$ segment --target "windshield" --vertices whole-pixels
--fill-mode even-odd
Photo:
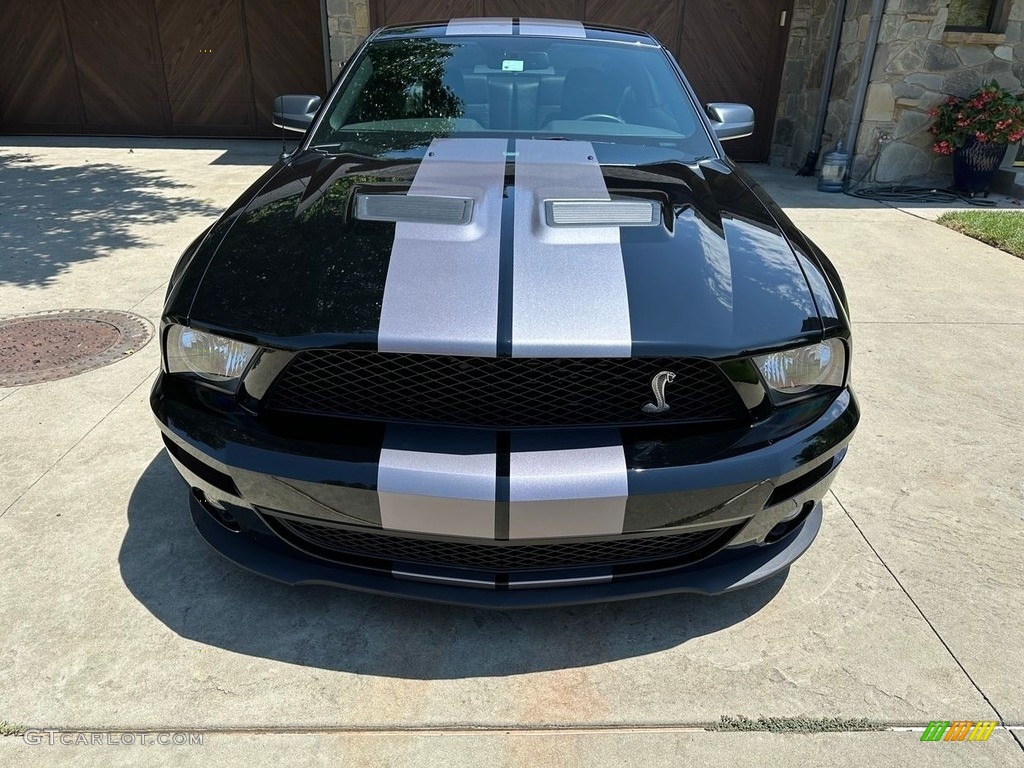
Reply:
[[[329,106],[309,145],[315,148],[340,145],[350,151],[399,149],[421,145],[430,138],[464,136],[560,138],[643,144],[673,149],[692,157],[714,156],[714,149],[676,75],[661,48],[590,40],[573,40],[488,35],[479,37],[390,39],[371,43],[357,62],[346,83]]]

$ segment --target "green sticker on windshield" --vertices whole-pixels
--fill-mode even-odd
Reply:
[[[520,60],[503,60],[502,65],[502,71],[520,72],[524,70],[524,61]]]

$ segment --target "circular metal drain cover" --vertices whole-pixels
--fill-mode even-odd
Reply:
[[[153,330],[149,322],[139,316],[125,312],[101,310],[59,310],[0,320],[0,387],[17,386],[65,378],[112,363],[142,348],[152,338]]]

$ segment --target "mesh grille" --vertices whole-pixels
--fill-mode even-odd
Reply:
[[[273,525],[283,537],[302,548],[318,550],[317,554],[334,553],[408,562],[505,572],[520,570],[633,563],[646,560],[676,559],[707,554],[709,547],[723,543],[733,529],[718,529],[649,537],[621,537],[605,540],[573,541],[545,544],[510,544],[506,542],[476,543],[410,538],[382,533],[371,533],[272,517]]]
[[[498,428],[592,425],[623,425],[694,421],[722,421],[742,418],[746,413],[735,391],[715,364],[705,360],[660,358],[486,358],[384,353],[349,350],[311,350],[299,353],[279,377],[266,399],[268,409],[379,420],[439,423]],[[652,377],[664,370],[676,375],[665,391],[669,410],[653,414],[642,411],[644,405],[655,401],[651,386]]]

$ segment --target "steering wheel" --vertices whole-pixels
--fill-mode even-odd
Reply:
[[[622,123],[626,122],[621,118],[614,115],[603,113],[592,113],[576,118],[578,120],[596,120]]]

